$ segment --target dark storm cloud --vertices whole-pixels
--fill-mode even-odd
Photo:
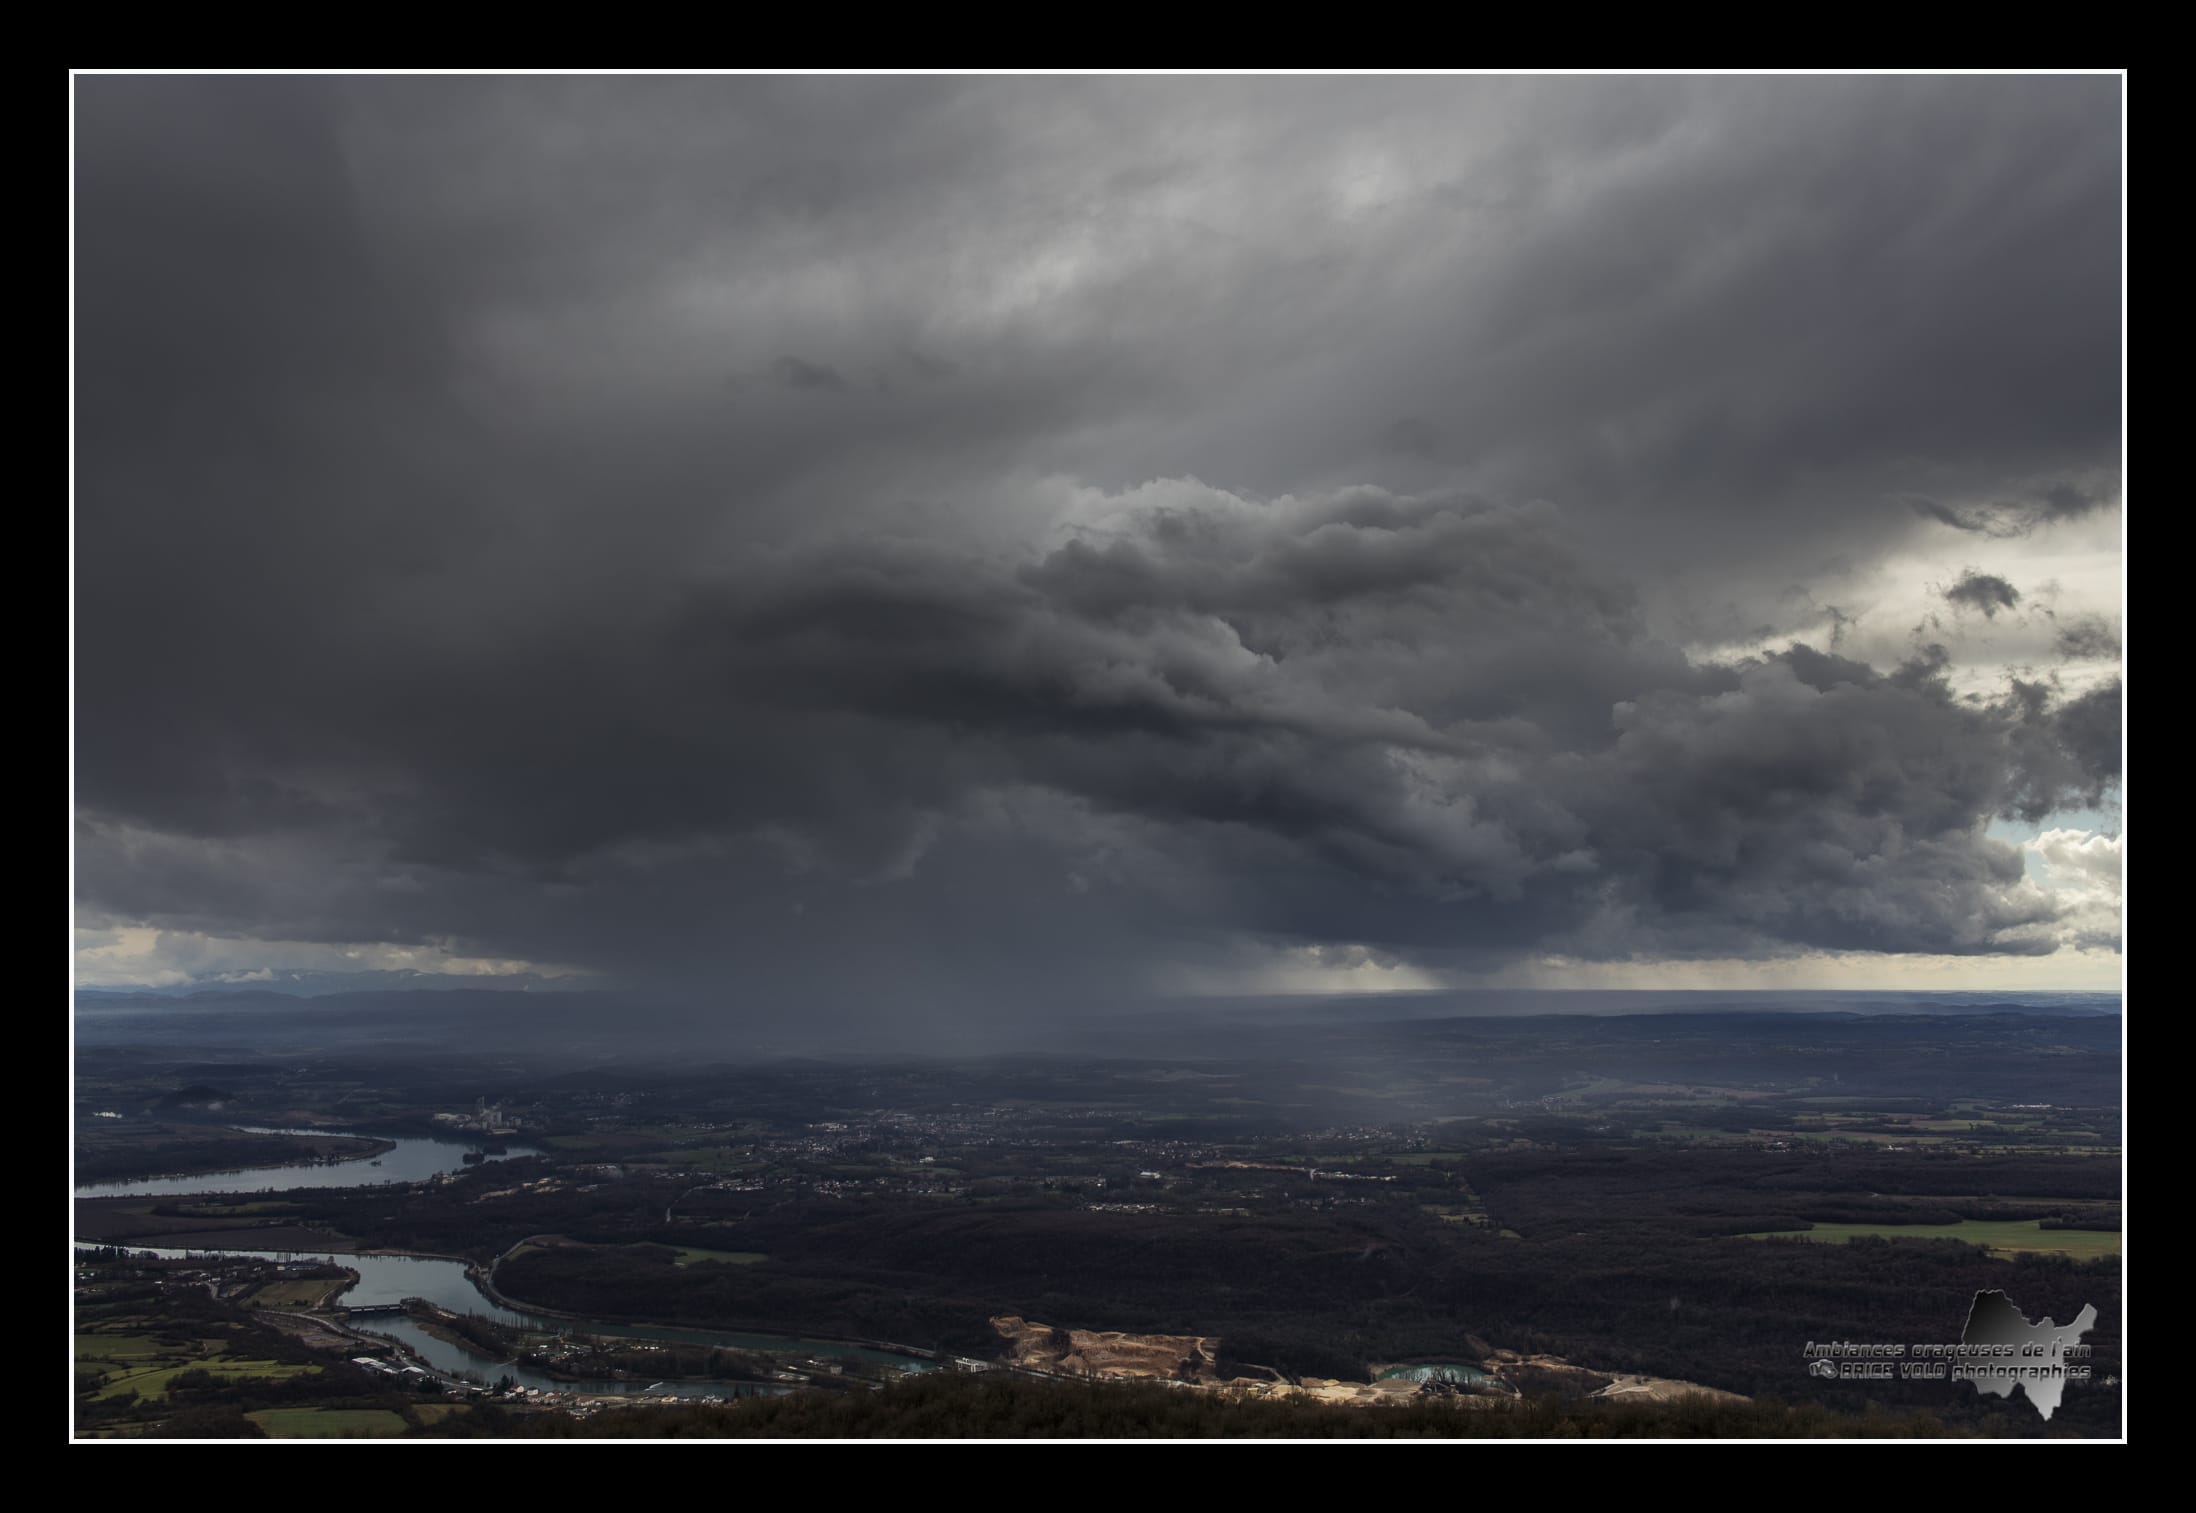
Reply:
[[[1680,643],[1717,613],[1758,624],[1822,560],[1883,557],[1935,530],[2037,532],[2105,507],[2117,456],[2117,99],[2113,80],[327,80],[90,78],[78,81],[78,868],[88,918],[267,938],[391,941],[693,979],[994,998],[1135,981],[1146,960],[1234,937],[1367,943],[1436,962],[1487,964],[1516,952],[2047,951],[2055,913],[1983,823],[2093,796],[2118,771],[2117,693],[1956,696],[1941,660],[1881,669],[1803,644],[1713,659]],[[1987,613],[2015,602],[2010,583],[1979,573],[1951,591]]]
[[[2092,514],[2104,509],[2110,501],[2103,492],[2086,490],[2070,483],[2059,483],[2044,489],[2041,494],[2042,514],[2045,520],[2076,519]]]
[[[2071,757],[2077,776],[2068,781],[2078,789],[2082,803],[2094,805],[2102,796],[2104,785],[2121,776],[2123,703],[2121,682],[2116,679],[2065,703],[2054,715],[2058,745]]]
[[[1908,497],[1905,502],[1916,515],[1954,529],[2001,537],[2021,534],[2018,526],[2006,526],[1988,511],[1961,511],[1935,500],[1921,497]]]
[[[2042,526],[2083,518],[2101,512],[2111,502],[2103,490],[2091,490],[2063,481],[2044,486],[2028,497],[2011,500],[1998,500],[1957,509],[1932,498],[1909,496],[1905,502],[1916,515],[1959,530],[1999,539],[2026,537]]]
[[[834,369],[789,355],[782,355],[771,365],[771,377],[778,383],[790,389],[841,392],[847,387],[845,379]]]
[[[1987,617],[1995,617],[1998,610],[2016,608],[2021,598],[2019,591],[2005,579],[1995,575],[1968,570],[1955,582],[1942,590],[1942,596],[1956,607],[1977,609]]]
[[[2035,822],[2059,807],[2097,808],[2121,772],[2122,684],[2116,679],[2071,699],[2059,699],[2043,684],[2015,680],[2000,708],[2011,720],[2014,791],[2005,811]]]
[[[2056,705],[2044,689],[1988,711],[1961,703],[1928,659],[1889,675],[1804,646],[1737,666],[1697,665],[1644,631],[1629,591],[1585,565],[1553,512],[1369,492],[1265,504],[1183,488],[1106,521],[1018,569],[933,544],[885,539],[820,542],[688,579],[624,652],[589,669],[542,652],[558,690],[433,688],[436,786],[360,806],[397,891],[303,875],[319,847],[257,859],[250,841],[215,852],[217,871],[273,876],[252,905],[306,932],[355,931],[365,910],[384,938],[433,938],[512,891],[594,916],[555,932],[600,954],[663,952],[695,925],[695,904],[661,898],[650,875],[681,876],[730,914],[706,936],[752,964],[824,945],[777,916],[808,892],[843,936],[919,930],[951,887],[980,937],[1011,877],[1019,912],[1040,896],[1140,915],[1158,873],[1229,925],[1276,936],[1350,939],[1459,963],[1485,963],[1524,940],[1594,954],[1754,951],[1771,942],[1845,950],[2048,950],[2049,903],[2017,895],[2019,855],[1978,835],[1977,817],[2094,792],[2118,746],[2098,743],[2090,700]],[[207,903],[188,845],[135,860],[129,913],[204,926],[157,891]],[[1085,919],[1062,940],[1021,927],[991,949],[1013,959],[1039,941],[1067,953],[1122,926]],[[1002,824],[983,794],[1047,795],[1049,829]],[[357,729],[366,750],[407,746],[416,731]]]
[[[2117,661],[2122,653],[2121,641],[2114,629],[2097,615],[2076,615],[2065,620],[2059,625],[2056,642],[2060,654],[2067,659]]]

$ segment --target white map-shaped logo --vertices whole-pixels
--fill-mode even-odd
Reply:
[[[2001,1289],[1977,1292],[1960,1343],[2014,1347],[2011,1356],[1965,1363],[1961,1378],[1972,1382],[1978,1392],[2009,1398],[2018,1385],[2043,1418],[2049,1421],[2061,1400],[2070,1365],[2086,1369],[2086,1350],[2071,1358],[2068,1354],[2097,1323],[2095,1306],[2086,1304],[2072,1321],[2060,1327],[2048,1316],[2033,1325]]]

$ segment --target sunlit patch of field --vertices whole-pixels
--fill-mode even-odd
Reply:
[[[397,1413],[380,1409],[350,1410],[307,1408],[262,1409],[245,1415],[272,1438],[362,1438],[403,1435],[408,1426]]]
[[[144,1399],[164,1398],[172,1379],[187,1372],[203,1369],[218,1380],[233,1381],[249,1378],[284,1378],[318,1375],[320,1367],[259,1360],[236,1360],[218,1354],[177,1360],[163,1356],[163,1364],[125,1370],[107,1376],[92,1396],[105,1400],[131,1392]],[[79,1366],[96,1366],[99,1362],[79,1356]]]
[[[676,1265],[687,1266],[699,1263],[710,1264],[746,1265],[759,1263],[768,1259],[767,1253],[715,1250],[693,1247],[679,1247]]]
[[[1420,1205],[1422,1211],[1447,1223],[1467,1224],[1488,1228],[1492,1225],[1491,1217],[1483,1211],[1475,1208],[1446,1205]]]
[[[2084,1260],[2119,1255],[2120,1235],[2114,1231],[2043,1230],[2039,1220],[1966,1220],[1951,1224],[1915,1225],[1820,1223],[1805,1231],[1758,1232],[1738,1237],[1753,1239],[1795,1239],[1823,1243],[1843,1243],[1859,1237],[1880,1237],[1890,1239],[1949,1239],[2007,1252],[2057,1253]]]

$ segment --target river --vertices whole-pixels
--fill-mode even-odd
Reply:
[[[341,1296],[345,1308],[382,1308],[416,1297],[455,1313],[479,1315],[516,1328],[656,1342],[718,1346],[819,1360],[863,1360],[913,1371],[932,1369],[927,1360],[859,1346],[798,1338],[539,1316],[503,1307],[482,1293],[460,1261],[429,1257],[374,1255],[329,1251],[181,1250],[123,1240],[109,1243],[132,1252],[172,1257],[199,1255],[330,1262],[354,1270],[360,1279]],[[459,1167],[478,1144],[406,1137],[371,1166],[368,1157],[336,1164],[304,1162],[240,1172],[93,1185],[77,1189],[78,1197],[163,1196],[282,1191],[289,1188],[354,1186],[424,1180]],[[407,1315],[381,1314],[352,1319],[352,1327],[402,1342],[439,1370],[493,1381],[504,1376],[533,1389],[589,1393],[632,1393],[651,1386],[646,1382],[563,1381],[514,1363],[495,1360],[424,1330]],[[690,1397],[731,1397],[784,1392],[782,1385],[727,1383],[656,1383],[656,1391]],[[330,1135],[337,1131],[252,1131]]]
[[[90,1184],[76,1187],[75,1196],[85,1198],[254,1193],[276,1192],[293,1188],[340,1188],[425,1180],[463,1165],[466,1154],[481,1153],[489,1161],[536,1153],[530,1149],[513,1148],[501,1154],[485,1154],[482,1142],[424,1137],[381,1137],[354,1135],[350,1138],[393,1140],[395,1148],[384,1153],[336,1162],[296,1162],[237,1171]],[[348,1132],[237,1127],[242,1133],[328,1136]]]

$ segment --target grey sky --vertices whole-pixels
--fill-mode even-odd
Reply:
[[[2121,82],[2115,78],[90,78],[76,83],[77,875],[87,981],[248,973],[284,957],[496,971],[571,967],[770,1001],[1018,1002],[1242,980],[1471,980],[1537,962],[2068,960],[2117,948],[2119,825],[2054,820],[2118,803]]]

